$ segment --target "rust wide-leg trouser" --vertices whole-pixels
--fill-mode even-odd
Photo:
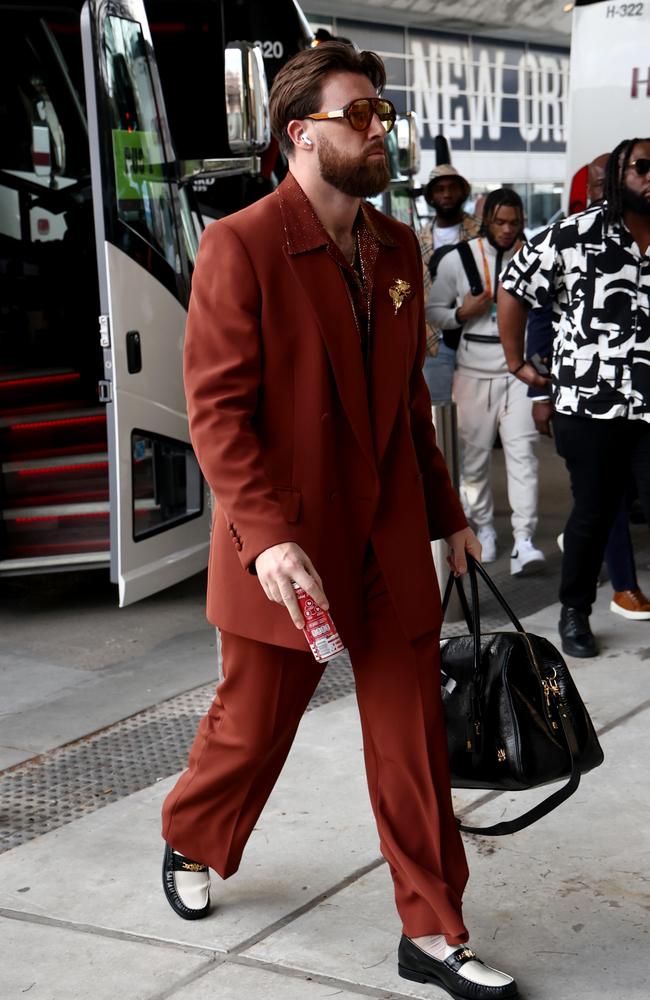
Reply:
[[[381,851],[390,866],[398,911],[407,937],[444,933],[449,944],[464,943],[469,938],[461,916],[461,898],[468,874],[463,846],[452,811],[445,729],[440,692],[438,637],[434,632],[411,645],[399,627],[382,578],[374,562],[374,571],[366,575],[367,639],[350,650],[362,728],[368,787],[379,834]],[[199,725],[186,769],[163,805],[163,837],[175,850],[208,865],[225,879],[237,870],[244,847],[285,762],[300,720],[323,672],[310,653],[272,646],[224,632],[221,636],[224,678],[208,712]]]

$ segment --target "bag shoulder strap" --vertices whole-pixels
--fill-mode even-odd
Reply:
[[[520,816],[512,820],[502,822],[486,827],[475,827],[466,825],[457,820],[459,829],[463,832],[488,836],[501,836],[515,833],[531,825],[548,814],[573,795],[579,786],[581,778],[581,773],[578,760],[579,749],[574,729],[566,704],[561,702],[559,712],[559,716],[562,730],[567,743],[571,761],[571,773],[566,784]]]
[[[432,281],[435,280],[439,264],[443,257],[457,248],[458,244],[450,244],[439,247],[433,251],[429,259],[427,267]]]
[[[464,241],[456,245],[467,278],[470,290],[473,295],[477,295],[482,293],[484,289],[483,282],[480,276],[474,255],[468,241]]]

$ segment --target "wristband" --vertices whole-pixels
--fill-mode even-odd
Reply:
[[[525,358],[515,369],[510,369],[510,373],[514,375],[516,375],[524,366],[527,362]]]

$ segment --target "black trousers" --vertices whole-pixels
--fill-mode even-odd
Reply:
[[[559,598],[562,604],[589,614],[596,595],[597,580],[610,530],[619,511],[624,494],[631,479],[636,483],[639,498],[650,525],[650,423],[623,418],[597,419],[555,414],[554,422],[557,451],[564,460],[569,473],[574,504],[564,532],[564,554]]]

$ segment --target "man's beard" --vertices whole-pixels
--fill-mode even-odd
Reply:
[[[508,252],[515,245],[517,241],[520,237],[520,234],[516,235],[508,245],[506,246],[500,244],[496,241],[488,230],[486,234],[488,241],[493,248],[498,252]]]
[[[622,201],[624,209],[640,215],[650,215],[650,201],[642,195],[633,191],[625,185],[622,190]]]
[[[321,136],[318,145],[319,165],[322,179],[343,193],[352,197],[367,198],[381,193],[389,185],[390,173],[386,156],[368,161],[365,156],[355,158],[339,152],[328,140]],[[380,148],[376,146],[372,150]]]
[[[453,223],[458,222],[462,215],[461,209],[465,199],[462,198],[453,206],[449,208],[444,208],[434,205],[436,213],[436,219],[445,222],[450,221]]]

